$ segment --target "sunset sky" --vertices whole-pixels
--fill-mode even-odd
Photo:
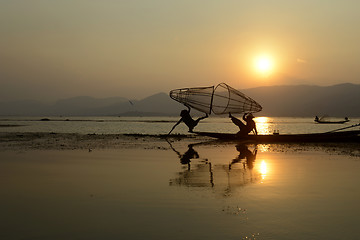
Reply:
[[[360,29],[358,25],[360,21],[360,0],[304,0],[300,1],[274,0],[229,0],[225,1],[203,0],[180,1],[160,0],[63,0],[59,1],[39,0],[1,0],[0,8],[0,101],[25,99],[48,100],[78,96],[111,97],[117,96],[138,99],[160,92],[168,92],[174,88],[208,86],[223,82],[239,89],[270,85],[289,85],[308,84],[324,86],[347,82],[360,84]]]

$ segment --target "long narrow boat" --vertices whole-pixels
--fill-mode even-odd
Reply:
[[[316,119],[314,121],[321,124],[341,124],[351,121],[347,119],[339,121],[327,121]]]
[[[325,133],[298,134],[284,134],[262,135],[254,135],[240,136],[236,134],[227,133],[205,132],[193,132],[202,136],[206,136],[215,138],[227,141],[246,141],[260,143],[291,143],[298,142],[296,143],[305,142],[360,142],[360,130],[354,130],[352,131],[333,132]]]

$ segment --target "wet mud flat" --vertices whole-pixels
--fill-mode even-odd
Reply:
[[[190,141],[190,142],[203,140],[191,135],[174,135],[170,137],[166,135],[128,134],[88,134],[66,133],[14,133],[0,132],[0,151],[3,150],[65,150],[88,149],[100,149],[145,148],[160,148],[166,146],[168,146],[167,139],[171,139],[173,141]]]
[[[233,141],[220,141],[207,137],[199,136],[192,134],[175,134],[170,136],[162,134],[157,135],[145,134],[88,134],[66,133],[14,133],[0,132],[0,151],[37,150],[69,150],[84,149],[90,151],[96,149],[124,149],[131,148],[154,149],[171,149],[171,144],[175,144],[179,146],[212,145],[216,146],[223,145],[235,145],[240,143]],[[360,157],[360,145],[357,143],[286,143],[276,144],[257,144],[265,147],[270,152],[284,152],[323,151],[332,154],[342,154],[356,157]],[[255,143],[241,143],[248,145]]]

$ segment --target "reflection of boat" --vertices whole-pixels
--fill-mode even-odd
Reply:
[[[211,137],[224,140],[234,140],[247,141],[259,143],[279,143],[283,142],[287,143],[294,142],[360,142],[360,130],[355,130],[351,131],[333,132],[322,133],[300,134],[285,134],[263,135],[250,135],[244,136],[236,134],[228,133],[204,132],[193,132],[199,135]]]

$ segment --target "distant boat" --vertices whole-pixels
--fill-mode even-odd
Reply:
[[[344,120],[336,121],[325,120],[322,118],[320,118],[320,119],[316,116],[314,121],[318,123],[325,124],[342,124],[350,121],[346,116]]]

